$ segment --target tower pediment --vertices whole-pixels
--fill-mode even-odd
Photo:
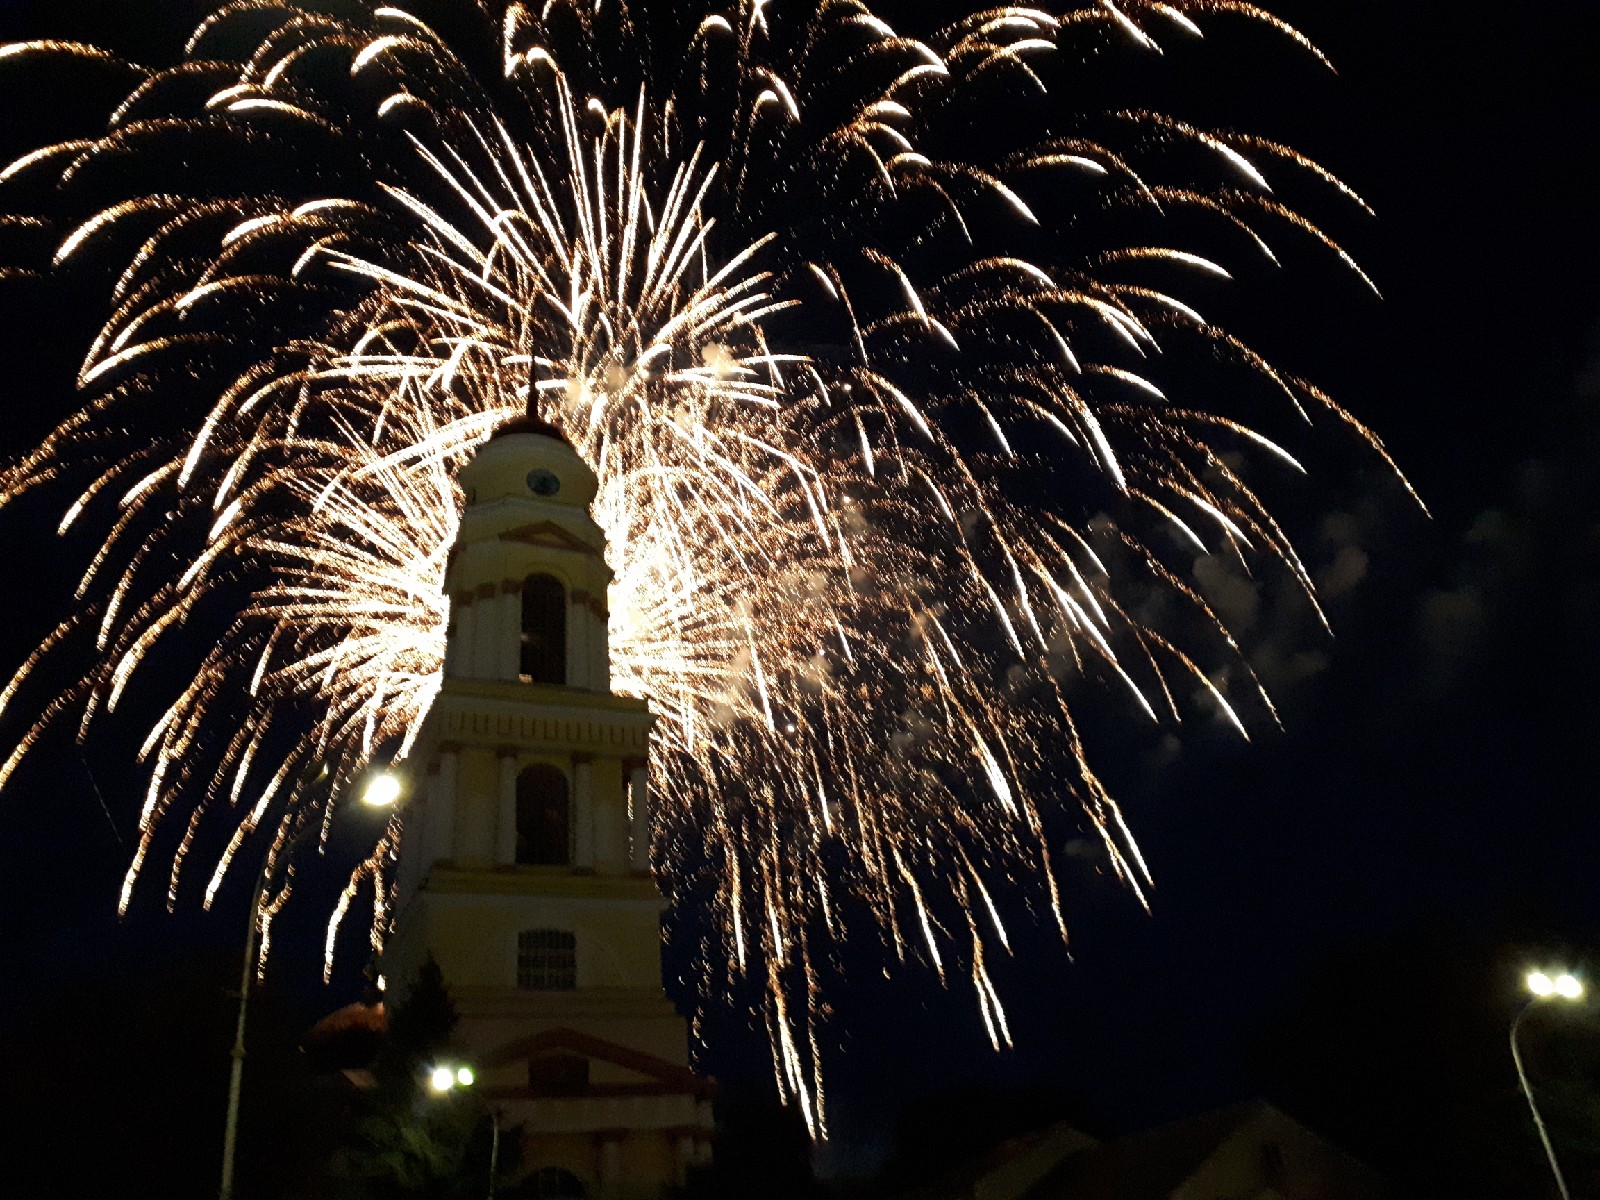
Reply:
[[[500,533],[497,538],[503,542],[514,542],[543,548],[570,551],[602,558],[601,551],[554,522],[546,520],[528,523]]]
[[[691,1095],[700,1099],[710,1099],[715,1093],[715,1082],[685,1066],[631,1047],[571,1028],[559,1027],[521,1038],[497,1049],[485,1059],[483,1065],[490,1069],[520,1062],[564,1057],[608,1066],[626,1082],[607,1091]]]

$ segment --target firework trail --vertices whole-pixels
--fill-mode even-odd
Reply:
[[[1271,28],[1316,63],[1315,47],[1267,12],[1234,0],[1133,1],[977,11],[922,37],[905,36],[854,0],[631,12],[621,3],[340,5],[339,15],[281,0],[236,0],[204,19],[173,66],[137,67],[88,45],[42,41],[0,48],[0,60],[54,60],[129,84],[103,128],[35,150],[0,171],[9,235],[41,248],[37,270],[109,268],[109,316],[83,362],[83,406],[0,476],[0,500],[49,484],[72,495],[60,525],[98,534],[73,613],[0,692],[13,733],[0,784],[53,726],[86,733],[127,706],[150,662],[193,653],[180,629],[227,614],[224,631],[144,729],[145,802],[122,903],[149,868],[158,829],[184,822],[166,873],[171,904],[207,813],[234,833],[203,873],[207,904],[247,839],[281,850],[371,763],[404,758],[439,685],[448,610],[441,583],[461,504],[453,472],[501,420],[530,407],[562,429],[601,479],[593,514],[610,537],[613,680],[657,713],[657,869],[674,901],[709,906],[700,1003],[748,981],[760,990],[779,1083],[821,1130],[819,969],[852,926],[971,989],[995,1047],[1011,1038],[987,963],[1011,949],[996,890],[1021,888],[1066,933],[1050,846],[1078,826],[1098,835],[1113,872],[1143,899],[1151,875],[1114,802],[1091,768],[1069,700],[1083,680],[1105,680],[1140,721],[1175,722],[1194,691],[1240,729],[1273,713],[1231,635],[1187,579],[1196,554],[1280,564],[1312,595],[1307,572],[1245,475],[1299,472],[1291,452],[1246,422],[1270,393],[1295,429],[1333,424],[1377,441],[1313,385],[1280,371],[1195,308],[1223,279],[1270,264],[1279,238],[1306,241],[1369,282],[1332,238],[1277,198],[1270,179],[1300,175],[1335,201],[1361,202],[1319,165],[1279,144],[1146,111],[1088,111],[1056,100],[1089,54],[1144,59],[1242,21]],[[381,928],[398,822],[353,876],[338,911],[371,885]],[[62,696],[38,698],[41,667],[87,644],[95,666]],[[1193,615],[1153,628],[1138,601],[1158,591]]]

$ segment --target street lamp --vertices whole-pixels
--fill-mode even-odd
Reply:
[[[469,1088],[479,1080],[472,1067],[454,1067],[446,1062],[441,1062],[427,1074],[427,1084],[440,1096],[457,1088]],[[490,1200],[494,1200],[494,1176],[499,1173],[499,1109],[490,1106]]]
[[[469,1066],[454,1066],[447,1064],[438,1064],[429,1072],[429,1085],[434,1093],[442,1095],[455,1089],[474,1086],[476,1079],[474,1071]],[[489,1165],[488,1200],[493,1200],[495,1193],[500,1137],[499,1109],[490,1106],[489,1113],[491,1120],[491,1149]]]
[[[276,864],[289,859],[310,831],[322,829],[321,821],[304,821],[278,853],[269,857],[257,877],[249,909],[249,924],[241,974],[234,1043],[230,1051],[231,1063],[219,1198],[225,1200],[232,1199],[245,1048],[245,1034],[249,994],[256,966],[261,904]],[[381,808],[392,806],[404,794],[400,778],[390,772],[382,771],[370,776],[362,791],[361,801],[368,807]],[[317,782],[325,779],[329,772],[324,764],[316,777]]]
[[[225,1126],[221,1182],[219,1190],[220,1200],[232,1200],[245,1049],[245,1039],[249,994],[256,966],[261,904],[272,874],[272,867],[280,858],[292,854],[308,831],[319,827],[319,822],[305,822],[290,838],[278,856],[270,856],[257,876],[248,911],[249,922],[241,972],[234,1042],[230,1051],[231,1063]]]
[[[1531,1112],[1552,1172],[1563,1200],[1570,1200],[1570,1195],[1524,1069],[1518,1041],[1518,1035],[1522,1022],[1535,1005],[1556,999],[1571,1003],[1581,1000],[1586,992],[1582,982],[1571,973],[1561,972],[1553,975],[1542,970],[1532,970],[1524,978],[1524,985],[1530,996],[1513,1018],[1510,1029],[1510,1048],[1520,1085]]]

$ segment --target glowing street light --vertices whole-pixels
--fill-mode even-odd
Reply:
[[[1534,1006],[1556,998],[1569,1003],[1580,1001],[1586,993],[1582,981],[1569,972],[1560,972],[1553,975],[1543,970],[1532,970],[1524,976],[1524,986],[1531,996],[1512,1020],[1510,1031],[1510,1048],[1521,1087],[1531,1112],[1551,1169],[1563,1200],[1570,1200],[1570,1195],[1524,1069],[1518,1042],[1518,1032],[1525,1017]]]
[[[473,1086],[476,1080],[475,1072],[467,1065],[437,1064],[429,1071],[429,1085],[434,1092],[442,1094],[458,1088],[465,1088]]]
[[[402,786],[398,777],[391,772],[383,771],[372,776],[367,782],[362,793],[362,803],[369,807],[381,808],[390,807],[398,801],[402,793]]]

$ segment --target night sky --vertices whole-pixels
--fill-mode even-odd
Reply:
[[[966,987],[947,992],[916,968],[884,980],[866,946],[835,985],[830,1065],[835,1138],[818,1159],[825,1171],[864,1172],[916,1151],[897,1131],[912,1117],[926,1130],[981,1126],[998,1135],[1064,1116],[1111,1134],[1261,1095],[1399,1177],[1467,1196],[1483,1183],[1479,1148],[1515,1087],[1502,1042],[1520,968],[1544,955],[1583,966],[1600,946],[1600,816],[1592,767],[1600,719],[1600,267],[1593,177],[1600,163],[1599,9],[1581,0],[1490,5],[1408,0],[1283,1],[1272,6],[1329,54],[1337,76],[1250,38],[1216,37],[1194,79],[1221,79],[1182,110],[1289,142],[1336,171],[1374,206],[1376,220],[1329,203],[1315,210],[1383,289],[1381,302],[1324,266],[1251,315],[1248,329],[1271,357],[1316,380],[1378,431],[1430,510],[1425,516],[1369,453],[1333,439],[1308,485],[1276,507],[1324,588],[1336,637],[1317,636],[1282,588],[1221,588],[1212,598],[1246,620],[1245,649],[1277,686],[1285,731],[1257,728],[1248,747],[1204,719],[1186,723],[1180,740],[1106,730],[1099,765],[1127,811],[1157,880],[1149,915],[1073,846],[1063,873],[1072,947],[1017,910],[1018,954],[995,968],[1017,1048],[993,1055]],[[140,786],[127,749],[112,739],[47,754],[0,796],[0,1045],[25,1046],[44,1035],[76,1082],[44,1087],[48,1102],[106,1112],[136,1066],[105,1057],[141,1039],[100,1028],[124,996],[123,1020],[193,1034],[191,1078],[155,1088],[183,1116],[204,1179],[220,1131],[222,1056],[203,1066],[229,1001],[213,992],[218,1014],[162,1012],[161,995],[200,964],[224,964],[241,942],[245,885],[236,878],[217,914],[165,913],[153,886],[120,923],[114,905],[133,840]],[[71,373],[102,313],[66,287],[3,281],[6,413],[0,452],[25,450],[70,402]],[[57,557],[50,531],[60,506],[30,501],[0,515],[9,587],[0,593],[0,661],[8,672],[69,600],[76,556]],[[0,3],[0,39],[86,35],[143,48],[153,33],[129,25],[130,3]],[[324,991],[317,979],[322,908],[308,896],[273,968],[283,1011],[311,1019],[359,991],[359,979]],[[760,1095],[768,1065],[757,1030],[730,1017],[716,1023],[702,1064],[737,1096]],[[48,101],[0,80],[8,152]],[[36,1048],[0,1066],[9,1094],[35,1086]],[[39,1136],[82,1137],[41,1116]],[[906,5],[879,11],[915,29]],[[1528,1196],[1544,1194],[1544,1180],[1519,1176]]]

